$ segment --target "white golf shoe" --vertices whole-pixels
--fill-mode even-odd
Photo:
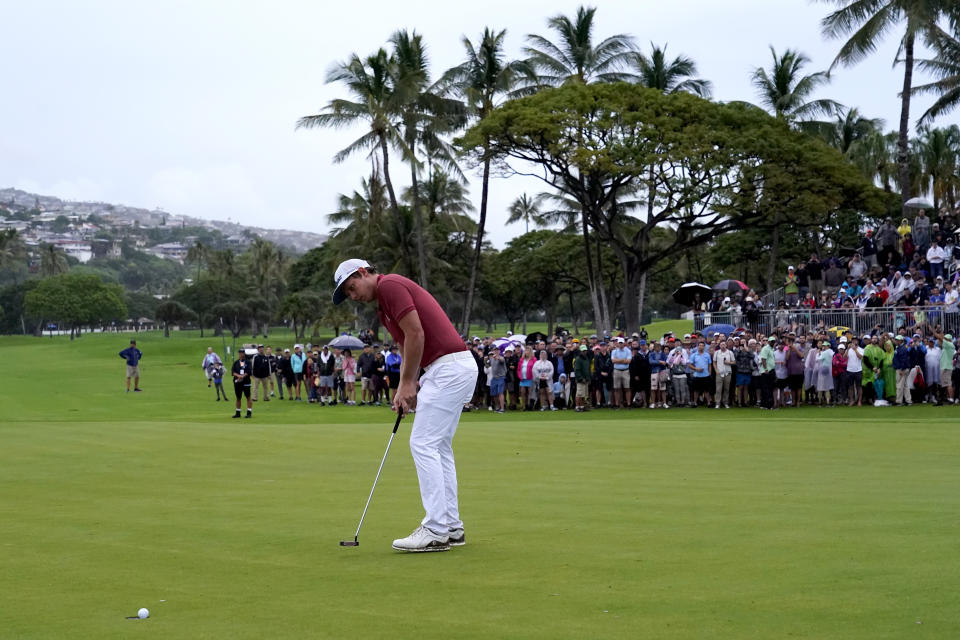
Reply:
[[[448,533],[448,544],[451,546],[465,546],[465,534],[463,528],[458,528],[456,529],[450,529]]]
[[[449,539],[447,535],[443,535],[437,534],[421,525],[411,533],[408,537],[394,540],[392,544],[392,548],[399,551],[410,552],[421,552],[444,551],[450,550]]]

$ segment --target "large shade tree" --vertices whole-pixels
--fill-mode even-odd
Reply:
[[[594,227],[618,258],[623,278],[622,306],[628,331],[638,329],[636,291],[643,272],[692,248],[701,246],[720,234],[769,221],[776,210],[789,217],[824,218],[842,209],[877,204],[871,198],[875,190],[839,153],[820,142],[790,128],[782,121],[744,104],[718,105],[688,94],[669,94],[628,84],[592,85],[573,84],[506,103],[469,131],[462,141],[467,148],[477,148],[487,139],[491,154],[521,163],[531,163],[535,169],[529,172],[578,202]],[[653,216],[641,221],[617,203],[641,178],[654,183],[656,198]],[[670,241],[651,242],[656,229],[672,229]]]

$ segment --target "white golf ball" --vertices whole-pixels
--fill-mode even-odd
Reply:
[[[149,613],[148,609],[144,608],[140,608],[138,612],[138,617],[141,619],[145,619],[149,617]]]

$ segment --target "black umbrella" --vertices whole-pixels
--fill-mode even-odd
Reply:
[[[688,282],[680,286],[673,294],[673,299],[679,304],[690,307],[693,303],[696,295],[699,294],[701,302],[705,302],[711,299],[714,291],[707,285],[696,282]]]
[[[744,293],[749,291],[749,287],[741,281],[733,279],[727,279],[716,283],[713,287],[714,291],[719,291],[727,293]]]

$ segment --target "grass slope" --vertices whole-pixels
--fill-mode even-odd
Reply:
[[[465,414],[456,441],[468,545],[442,554],[400,555],[389,550],[390,539],[410,532],[422,512],[407,444],[408,420],[402,425],[356,549],[341,549],[336,542],[351,537],[392,426],[391,412],[383,408],[323,408],[287,402],[256,403],[253,420],[229,420],[230,408],[213,401],[198,368],[206,341],[184,335],[165,340],[154,334],[138,338],[144,353],[144,394],[122,393],[124,336],[85,336],[79,340],[3,338],[0,346],[15,374],[6,380],[0,436],[0,638],[403,638],[421,636],[476,638],[954,638],[960,636],[960,554],[956,542],[960,497],[960,413],[952,408],[800,410],[776,412],[696,410],[494,415],[484,412]],[[146,622],[124,620],[143,605],[153,614]]]

